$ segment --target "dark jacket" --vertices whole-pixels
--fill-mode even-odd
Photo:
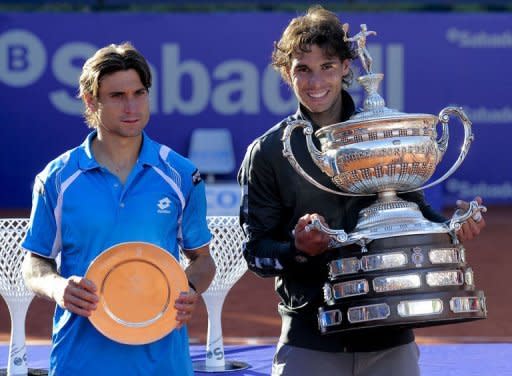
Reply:
[[[280,340],[294,346],[326,351],[375,351],[414,341],[413,330],[391,328],[354,331],[353,334],[341,333],[321,335],[318,329],[317,318],[318,307],[324,305],[322,287],[327,280],[327,252],[319,256],[309,257],[306,263],[297,261],[292,232],[299,218],[308,213],[317,213],[324,216],[330,228],[343,229],[348,233],[354,229],[361,209],[368,206],[375,200],[375,196],[359,197],[340,196],[321,190],[310,183],[297,173],[282,153],[282,136],[288,121],[300,119],[309,120],[300,108],[297,112],[273,127],[249,146],[237,178],[243,190],[240,220],[248,239],[244,247],[244,254],[250,270],[263,277],[276,277],[276,290],[280,297],[279,311],[283,322]],[[339,191],[328,176],[315,165],[307,149],[305,137],[299,129],[291,135],[292,150],[298,162],[306,172],[324,186]],[[421,193],[412,193],[400,196],[407,200],[416,202],[427,219],[439,222],[445,220],[427,205]],[[343,92],[343,122],[354,113],[354,105],[349,93]],[[313,124],[315,132],[319,127]]]

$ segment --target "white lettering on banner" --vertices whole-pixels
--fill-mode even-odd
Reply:
[[[157,71],[154,67],[149,61],[148,64],[150,68],[152,76],[152,84],[151,88],[149,92],[150,108],[151,113],[154,114],[158,113],[158,99],[157,94],[159,91],[159,75]]]
[[[402,44],[391,44],[387,46],[386,55],[387,56],[386,63],[386,74],[387,78],[386,83],[386,89],[387,107],[402,111],[404,110],[404,50]]]
[[[46,52],[43,44],[39,38],[32,33],[22,30],[14,29],[6,32],[0,35],[0,81],[13,87],[25,87],[35,83],[43,73],[46,67]]]
[[[279,74],[269,64],[264,71],[262,83],[263,87],[262,94],[263,103],[270,112],[277,115],[281,115],[294,112],[297,108],[297,100],[290,87],[283,83]],[[288,89],[288,98],[283,98],[280,94],[282,85],[286,85]]]
[[[73,60],[79,58],[84,61],[96,51],[96,47],[93,44],[76,42],[67,44],[58,49],[54,56],[52,63],[52,71],[58,82],[70,87],[76,87],[81,73],[81,68],[72,64]],[[83,112],[83,106],[82,101],[76,99],[76,95],[70,94],[69,90],[61,89],[49,93],[49,97],[51,102],[57,109],[63,113],[71,115],[75,114],[79,114]]]
[[[512,124],[512,107],[508,106],[505,106],[501,108],[487,108],[482,106],[477,108],[473,108],[469,106],[462,106],[469,118],[473,123],[480,123],[503,124]]]
[[[239,215],[239,210],[241,193],[241,189],[237,183],[216,183],[212,184],[206,183],[206,195],[208,208],[207,209],[207,215],[213,216],[222,216]]]
[[[462,48],[512,48],[512,32],[508,30],[502,32],[494,33],[483,31],[474,32],[451,27],[446,32],[446,39],[450,42],[456,44]]]
[[[259,81],[259,75],[258,71],[254,65],[248,62],[240,60],[231,60],[219,65],[213,72],[214,79],[228,79],[233,75],[241,76],[239,81],[234,80],[221,84],[214,89],[212,97],[212,107],[219,113],[226,115],[231,115],[239,113],[256,114],[260,112],[258,91],[256,85]],[[240,93],[238,103],[230,98],[236,97],[236,93]]]
[[[448,179],[445,186],[448,192],[453,194],[458,197],[470,197],[481,196],[490,199],[508,199],[512,198],[512,182],[508,181],[498,184],[493,184],[484,182],[474,183],[464,180]]]
[[[167,114],[178,112],[188,115],[196,114],[200,112],[207,106],[210,89],[210,81],[207,70],[201,63],[191,60],[187,60],[180,63],[179,58],[179,46],[175,44],[164,44],[162,48],[162,67],[164,67],[162,75],[163,90],[162,97],[162,111]],[[186,74],[191,80],[192,94],[188,100],[184,100],[181,96],[181,77]]]
[[[161,72],[151,66],[154,79],[150,97],[152,113],[196,115],[206,110],[209,105],[219,115],[257,114],[262,111],[262,105],[271,113],[277,115],[286,115],[295,111],[297,103],[292,90],[283,90],[287,85],[283,83],[278,73],[269,65],[260,73],[257,66],[249,61],[238,59],[225,60],[212,69],[211,74],[202,62],[191,59],[181,59],[179,44],[163,43],[161,49]],[[70,41],[58,47],[50,58],[41,40],[35,34],[25,30],[13,29],[0,34],[0,82],[13,87],[27,87],[36,83],[44,75],[48,60],[55,80],[64,86],[48,93],[49,100],[57,111],[70,115],[82,116],[83,106],[81,100],[76,98],[77,82],[82,68],[77,64],[77,60],[85,60],[94,53],[97,47],[90,43]],[[403,45],[391,44],[386,47],[386,98],[388,106],[403,111]],[[374,43],[368,46],[374,57],[374,66],[377,71],[382,71],[383,59],[383,46]],[[356,103],[360,103],[362,89],[355,84],[351,90]],[[183,80],[188,80],[188,89],[184,89]]]
[[[212,85],[206,67],[198,61],[188,60],[180,61],[180,52],[178,44],[164,44],[162,48],[163,55],[162,62],[164,68],[162,77],[164,89],[162,96],[162,111],[167,114],[176,112],[188,115],[195,115],[205,110],[208,104]],[[224,61],[213,70],[213,79],[225,80],[213,89],[211,100],[213,109],[218,113],[224,115],[247,114],[260,114],[260,96],[259,87],[260,79],[258,69],[253,63],[238,59]],[[263,102],[272,113],[279,114],[288,114],[296,110],[296,101],[291,91],[288,98],[284,100],[280,95],[280,77],[271,67],[267,67],[263,73],[262,88]],[[188,100],[182,99],[181,80],[185,77],[189,77],[191,84],[191,92]]]

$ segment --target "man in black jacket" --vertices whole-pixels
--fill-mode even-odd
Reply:
[[[350,63],[355,55],[348,42],[344,41],[345,34],[341,23],[334,13],[317,6],[310,8],[306,15],[292,20],[275,46],[272,63],[293,90],[300,103],[298,111],[270,129],[250,145],[239,172],[238,180],[243,189],[241,221],[248,238],[243,251],[250,270],[263,277],[276,277],[276,290],[280,297],[279,312],[282,318],[282,330],[272,369],[272,375],[379,375],[410,376],[419,375],[418,359],[419,355],[412,329],[387,328],[358,331],[352,334],[338,333],[322,336],[318,329],[317,319],[318,307],[323,304],[322,287],[327,278],[328,236],[320,231],[305,229],[315,217],[330,227],[350,232],[356,225],[359,211],[372,203],[376,197],[351,197],[336,195],[316,188],[297,173],[282,153],[282,135],[288,121],[300,119],[308,120],[316,130],[324,126],[348,120],[355,110],[353,100],[344,89],[351,81]],[[324,186],[337,190],[328,176],[315,165],[307,149],[305,138],[299,131],[291,134],[291,145],[298,163],[311,177]],[[404,199],[416,202],[427,219],[437,222],[446,220],[426,203],[421,192],[401,195]],[[485,223],[483,219],[479,224],[473,223],[471,228],[465,227],[467,238],[474,236]]]

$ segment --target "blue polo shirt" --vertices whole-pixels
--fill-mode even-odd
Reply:
[[[198,177],[197,171],[190,161],[167,147],[152,140],[144,133],[140,155],[124,185],[105,168],[99,165],[92,154],[91,143],[96,134],[94,130],[81,145],[65,153],[49,163],[43,171],[37,175],[34,187],[32,209],[28,232],[22,246],[29,251],[44,257],[54,259],[59,253],[61,257],[60,273],[65,278],[74,275],[83,276],[93,259],[106,249],[118,243],[130,241],[142,241],[152,243],[167,250],[178,259],[180,247],[189,250],[197,249],[209,243],[211,236],[206,221],[206,202],[204,184]],[[53,343],[50,360],[51,375],[65,376],[94,375],[193,375],[186,328],[176,329],[160,340],[146,345],[124,345],[108,339],[95,329],[88,319],[71,313],[57,306],[54,316],[53,329]]]

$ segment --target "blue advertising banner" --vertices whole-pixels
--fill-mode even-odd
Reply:
[[[295,109],[297,105],[293,94],[269,65],[273,43],[295,13],[256,13],[159,14],[149,13],[96,13],[92,14],[0,13],[0,105],[1,143],[0,174],[2,181],[0,192],[0,208],[29,208],[33,178],[49,160],[81,142],[89,131],[81,117],[82,103],[76,98],[78,78],[84,61],[98,48],[110,43],[130,41],[148,58],[154,74],[154,85],[151,91],[152,116],[146,132],[152,137],[187,156],[192,132],[198,128],[228,128],[232,135],[236,168],[221,177],[232,181],[247,147],[252,140]],[[452,205],[456,198],[470,199],[477,194],[482,195],[487,203],[512,203],[512,155],[507,152],[512,138],[512,79],[507,72],[507,63],[512,57],[512,14],[442,14],[438,13],[396,14],[347,13],[341,15],[343,22],[349,22],[354,33],[362,22],[379,34],[368,38],[368,47],[374,59],[374,71],[386,74],[381,92],[388,106],[405,112],[437,114],[442,108],[451,105],[462,106],[472,121],[475,138],[465,162],[444,184],[443,198]],[[448,150],[435,176],[449,169],[459,153],[463,135],[462,127],[457,119],[450,121],[450,141]],[[355,82],[350,91],[361,104],[362,91]],[[356,60],[353,67],[357,75],[360,65]]]

